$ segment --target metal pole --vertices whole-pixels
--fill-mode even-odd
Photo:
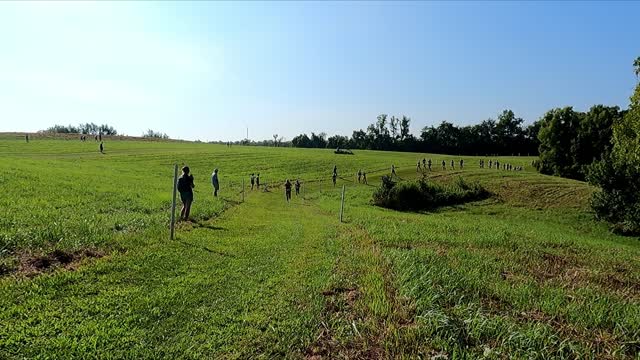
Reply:
[[[344,200],[345,189],[345,185],[343,185],[342,190],[341,204],[340,213],[340,221],[342,224],[343,218]]]
[[[172,240],[174,239],[175,225],[175,214],[176,200],[177,182],[178,166],[176,163],[174,166],[173,191],[172,203],[171,214],[170,235],[170,239]]]

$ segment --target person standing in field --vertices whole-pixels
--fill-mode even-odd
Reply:
[[[429,171],[431,171],[432,161],[430,158],[428,161],[428,167]]]
[[[253,172],[250,177],[251,190],[255,189],[254,188],[255,180],[255,176]]]
[[[392,177],[393,175],[397,176],[396,174],[395,167],[392,163],[391,169],[391,173]]]
[[[299,179],[296,179],[295,183],[295,187],[296,195],[299,195],[300,191],[300,187],[301,185],[299,181]]]
[[[362,172],[360,169],[357,174],[358,183],[361,183]]]
[[[258,173],[256,177],[256,188],[259,189],[260,187],[260,174]]]
[[[177,186],[177,190],[179,191],[181,200],[183,204],[180,216],[182,220],[189,220],[190,211],[193,200],[193,189],[195,186],[194,181],[194,177],[190,174],[190,170],[188,166],[182,167],[182,174],[178,180]]]
[[[363,182],[364,184],[368,184],[366,176],[366,172],[363,171],[362,174],[363,178]]]
[[[338,174],[334,172],[332,175],[332,180],[334,188],[336,185],[337,175]]]
[[[25,134],[25,137],[26,143],[29,143],[29,135],[27,134]]]
[[[459,162],[460,162],[460,169],[463,169],[464,161],[462,158]]]
[[[215,168],[212,174],[211,181],[212,179],[213,193],[214,197],[217,197],[217,195],[219,188],[218,170],[219,169]]]
[[[422,161],[423,168],[426,168],[426,158],[423,158]]]
[[[421,168],[420,161],[417,162],[416,172],[420,172]]]
[[[100,142],[101,140],[102,142],[102,137],[101,132],[98,136]]]
[[[453,171],[455,169],[455,165],[454,160],[452,160],[451,159],[450,164]]]
[[[292,185],[288,178],[285,183],[285,191],[286,201],[289,202],[291,198],[291,189]]]
[[[337,176],[337,165],[334,165],[333,172],[334,175]]]
[[[100,153],[104,153],[104,147],[103,142],[100,142],[99,148],[100,152]]]
[[[442,160],[442,170],[446,170],[446,164],[445,160]]]

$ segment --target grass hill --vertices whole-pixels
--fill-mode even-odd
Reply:
[[[235,358],[258,357],[325,358],[420,357],[635,358],[640,352],[640,242],[609,233],[605,224],[594,222],[587,206],[593,189],[585,183],[536,174],[528,157],[497,158],[502,162],[525,167],[523,172],[479,168],[477,157],[465,157],[465,169],[449,170],[449,161],[458,156],[367,151],[356,151],[354,156],[335,155],[332,150],[250,147],[159,141],[105,141],[105,154],[100,154],[94,141],[34,139],[27,145],[22,137],[0,137],[0,270],[0,358],[84,358],[88,354],[100,358]],[[480,182],[494,194],[487,200],[420,213],[398,212],[370,205],[371,194],[394,163],[401,179],[415,179],[418,159],[434,160],[430,181],[451,182],[459,176]],[[169,240],[168,226],[174,163],[190,165],[196,181],[193,221],[177,224],[177,240]],[[302,193],[286,204],[281,186],[286,178],[303,181]],[[242,179],[247,186],[250,173],[258,173],[270,191],[246,189],[242,202]],[[213,168],[220,168],[221,197],[213,198],[209,177]],[[344,224],[338,221],[342,185],[346,186]],[[358,183],[355,175],[360,168],[367,172],[369,186]],[[339,171],[338,187],[330,182],[334,163]],[[447,170],[441,170],[440,161],[447,160]]]

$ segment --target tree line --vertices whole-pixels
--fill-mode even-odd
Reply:
[[[525,127],[521,118],[516,117],[513,111],[507,109],[498,115],[496,119],[487,119],[479,124],[466,126],[457,126],[445,120],[437,126],[428,126],[423,128],[418,137],[410,133],[411,119],[406,116],[398,117],[382,114],[378,116],[375,123],[369,125],[366,129],[354,130],[351,137],[339,135],[328,137],[324,132],[317,134],[312,132],[310,136],[302,133],[291,140],[291,145],[295,147],[308,148],[342,148],[376,150],[405,151],[465,155],[518,155],[537,154],[539,143],[537,137],[539,126],[539,121]]]
[[[118,135],[118,131],[107,124],[98,125],[94,123],[87,123],[83,124],[80,124],[76,126],[72,125],[55,125],[50,127],[45,130],[41,130],[40,132],[71,134],[96,135],[109,135],[113,136]],[[141,135],[144,138],[165,139],[169,139],[169,136],[165,133],[149,129]]]
[[[94,123],[87,123],[83,124],[80,124],[76,126],[72,125],[55,125],[41,131],[42,132],[73,134],[96,135],[100,134],[105,135],[116,135],[118,134],[117,130],[110,126],[106,124],[98,125]]]

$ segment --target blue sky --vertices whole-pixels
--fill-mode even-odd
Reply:
[[[127,135],[141,135],[148,127],[176,138],[208,140],[236,140],[244,137],[248,126],[251,139],[266,139],[276,132],[289,139],[303,131],[350,135],[353,129],[365,128],[381,113],[412,117],[412,133],[445,120],[461,125],[477,123],[509,107],[527,122],[535,121],[550,108],[571,105],[582,111],[594,104],[618,105],[625,108],[636,81],[632,71],[633,60],[640,55],[640,2],[470,2],[279,2],[275,3],[165,2],[1,2],[0,13],[0,131],[35,131],[55,124],[108,123]]]

